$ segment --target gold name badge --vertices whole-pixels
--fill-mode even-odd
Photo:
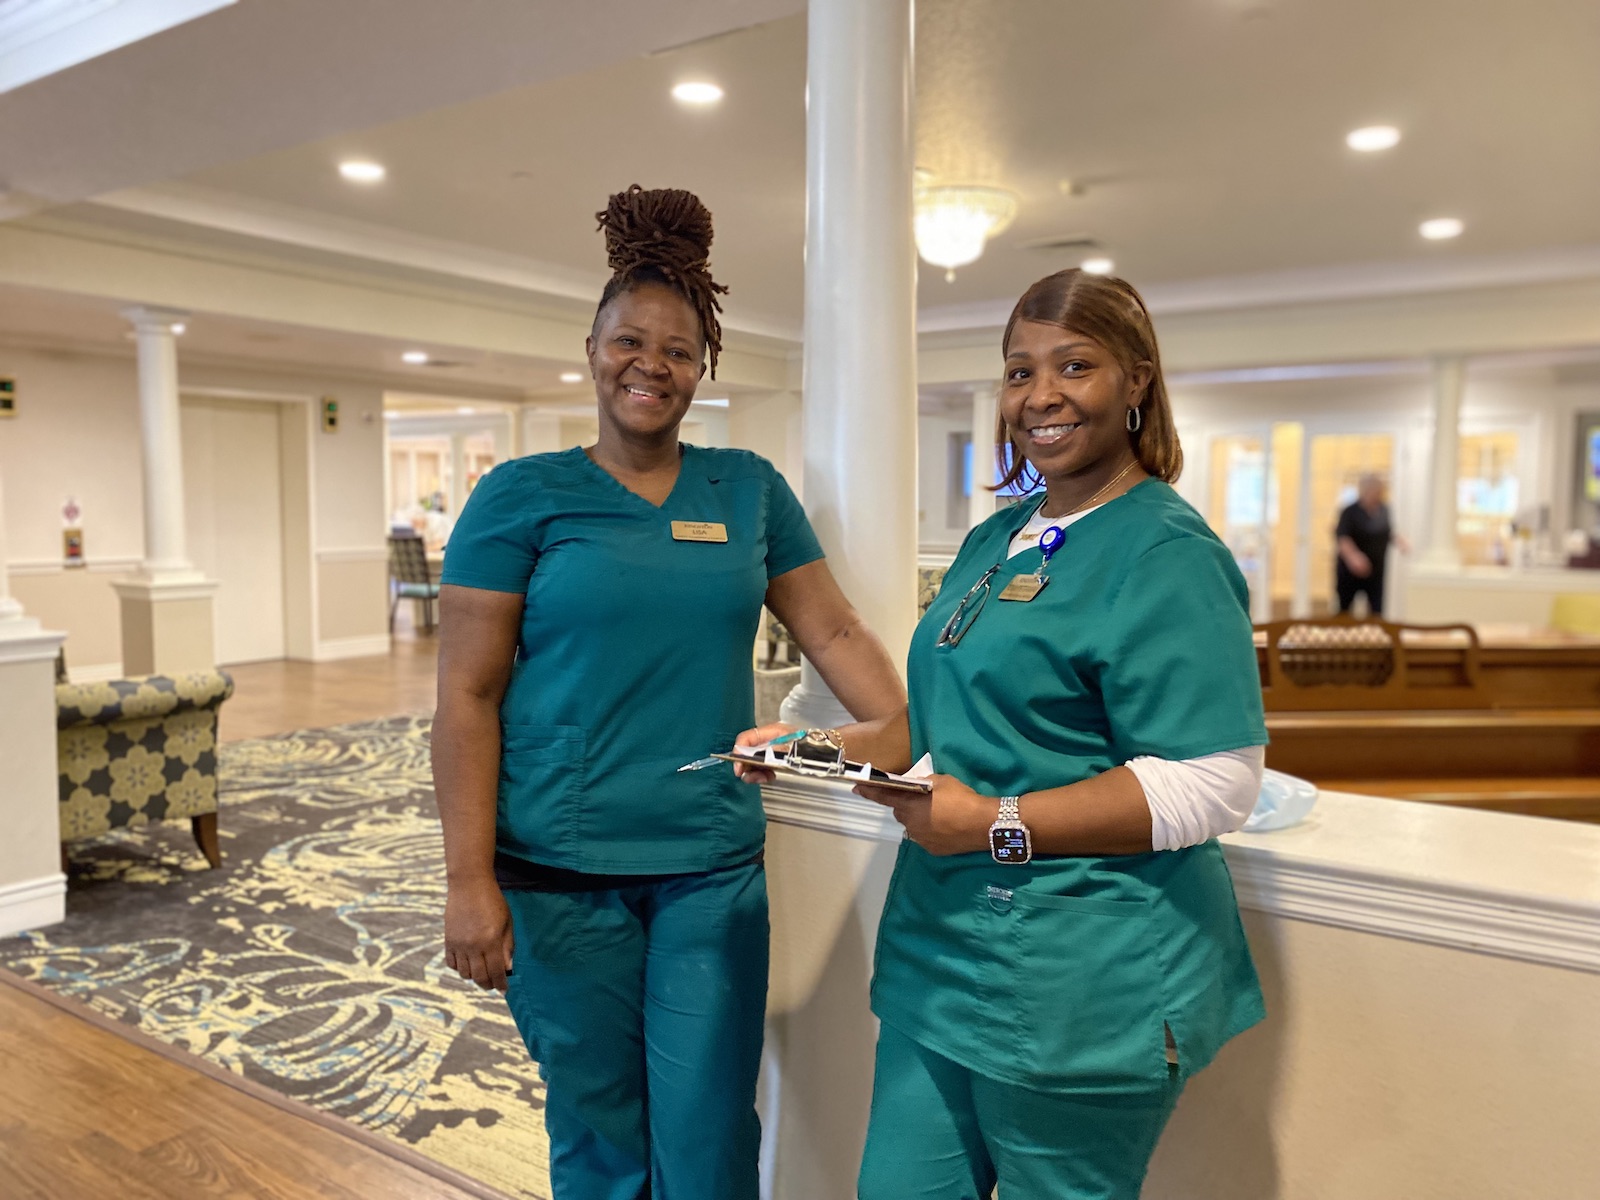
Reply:
[[[727,527],[724,523],[682,521],[674,520],[671,524],[672,538],[677,541],[712,543],[724,543],[728,541]]]
[[[1003,601],[1030,602],[1041,592],[1049,580],[1032,575],[1018,575],[1012,579],[1000,593],[998,598]]]

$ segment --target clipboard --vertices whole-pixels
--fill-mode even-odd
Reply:
[[[761,767],[779,774],[826,782],[835,782],[851,787],[862,782],[877,787],[926,796],[931,794],[931,782],[893,775],[866,764],[841,759],[831,763],[810,762],[803,765],[794,765],[787,756],[769,755],[763,750],[754,754],[714,753],[708,757],[725,761]]]

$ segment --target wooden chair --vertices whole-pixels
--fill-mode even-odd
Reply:
[[[1378,619],[1366,620],[1304,618],[1280,620],[1256,626],[1257,638],[1264,638],[1263,695],[1267,711],[1474,709],[1491,707],[1492,695],[1482,678],[1479,640],[1472,626],[1459,624],[1430,626],[1404,625]],[[1430,671],[1425,683],[1413,680],[1408,657],[1424,645],[1430,652]]]
[[[422,613],[424,632],[431,633],[435,629],[434,604],[439,594],[439,584],[433,580],[427,559],[424,540],[419,534],[393,534],[388,538],[390,566],[391,604],[389,619],[389,632],[393,633],[396,609],[402,599],[414,600]]]

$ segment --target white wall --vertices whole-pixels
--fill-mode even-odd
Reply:
[[[918,416],[918,529],[919,551],[929,554],[951,554],[958,548],[968,529],[965,500],[956,506],[955,521],[950,520],[950,495],[959,485],[959,478],[953,477],[949,445],[952,434],[971,434],[971,412],[948,413],[923,411]],[[987,438],[977,448],[977,454],[985,455],[989,448]]]
[[[792,391],[732,396],[727,414],[727,445],[750,450],[771,461],[798,496],[803,496],[803,444],[801,427],[802,415],[799,395]]]
[[[0,372],[17,378],[19,415],[0,423],[0,474],[6,484],[6,542],[14,592],[30,614],[69,634],[65,652],[76,677],[111,676],[121,669],[119,612],[109,581],[134,568],[143,556],[143,494],[134,355],[46,351],[0,347]],[[339,432],[285,438],[284,446],[309,456],[310,471],[297,467],[299,518],[309,528],[291,540],[300,563],[286,563],[286,591],[300,590],[308,612],[290,615],[290,653],[313,657],[385,652],[387,622],[382,394],[379,386],[295,371],[240,370],[186,362],[179,342],[180,388],[184,393],[276,405],[293,430],[317,417],[315,406],[326,395],[340,401]],[[63,501],[70,495],[81,506],[88,568],[68,571],[60,567]]]

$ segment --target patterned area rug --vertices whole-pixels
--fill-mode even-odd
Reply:
[[[543,1127],[543,1087],[500,997],[466,984],[443,966],[442,917],[445,891],[440,833],[428,769],[428,718],[401,717],[221,746],[223,869],[211,872],[196,851],[186,821],[73,843],[66,922],[0,942],[0,965],[229,1070],[396,1140],[513,1196],[548,1200],[548,1146]]]

